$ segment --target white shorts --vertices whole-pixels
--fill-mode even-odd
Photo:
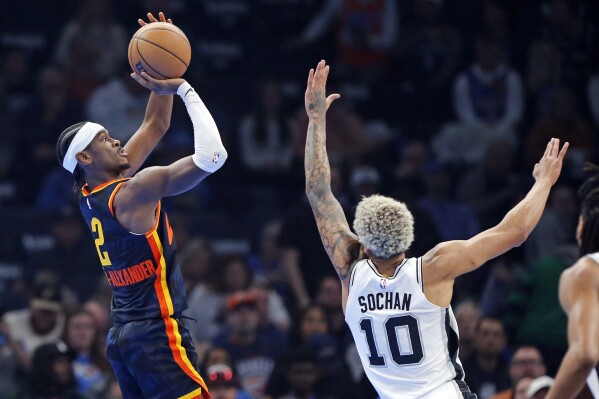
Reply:
[[[463,383],[459,384],[454,380],[445,383],[439,387],[425,395],[419,399],[476,399],[477,396],[467,390],[467,386]],[[463,385],[462,389],[461,390],[460,385]]]

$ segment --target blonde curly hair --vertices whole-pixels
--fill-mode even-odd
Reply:
[[[362,199],[357,207],[353,227],[361,244],[376,258],[389,258],[404,252],[408,250],[414,239],[414,225],[413,216],[405,204],[391,198],[380,195],[372,195]]]

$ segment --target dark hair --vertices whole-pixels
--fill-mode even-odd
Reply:
[[[321,310],[325,318],[325,322],[327,326],[327,332],[330,333],[332,328],[331,329],[330,321],[328,317],[326,309],[320,305],[315,303],[311,303],[304,307],[295,313],[295,317],[292,324],[290,331],[290,343],[295,347],[301,346],[305,343],[301,332],[302,324],[304,320],[310,311],[317,309]]]
[[[59,165],[62,167],[65,155],[73,139],[82,126],[88,122],[84,121],[73,125],[65,129],[60,135],[57,141],[56,153]],[[79,192],[84,185],[85,184],[83,171],[77,165],[73,172],[75,179],[75,183],[73,188],[75,193]]]
[[[100,335],[99,327],[93,313],[81,308],[68,313],[65,319],[63,332],[62,333],[62,340],[73,354],[79,355],[74,348],[73,349],[69,337],[69,322],[74,318],[81,315],[85,315],[93,319],[95,331],[89,354],[93,364],[103,372],[109,372],[111,369],[108,360],[104,354],[102,342]]]
[[[581,211],[581,215],[583,223],[579,252],[581,257],[587,254],[599,251],[599,166],[591,163],[585,163],[584,170],[593,174],[580,186],[578,193],[582,200]]]

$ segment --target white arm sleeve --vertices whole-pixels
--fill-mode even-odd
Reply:
[[[177,93],[183,100],[185,104],[193,125],[194,133],[194,145],[195,151],[192,157],[193,161],[199,168],[208,172],[212,173],[219,169],[225,162],[228,154],[222,143],[217,126],[210,113],[198,95],[187,81],[179,86]]]

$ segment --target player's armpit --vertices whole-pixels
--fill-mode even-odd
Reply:
[[[197,167],[190,157],[185,157],[167,166],[150,167],[143,170],[130,179],[120,192],[115,201],[126,201],[128,207],[150,203],[154,203],[165,197],[176,195],[191,189],[204,179],[209,173]]]

